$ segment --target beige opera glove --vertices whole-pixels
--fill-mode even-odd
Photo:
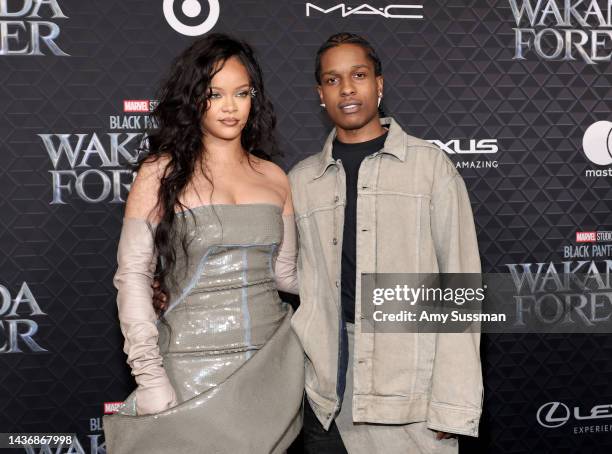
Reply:
[[[135,392],[136,410],[138,415],[157,413],[177,404],[175,392],[163,367],[162,360],[157,342],[159,335],[156,325],[156,315],[152,304],[153,290],[151,286],[156,266],[153,235],[146,220],[133,218],[124,218],[117,255],[118,267],[113,282],[118,291],[117,304],[121,330],[125,339],[124,350],[133,375],[138,386]]]
[[[294,214],[282,215],[283,223],[283,239],[280,245],[274,270],[275,274],[275,279],[278,290],[289,293],[298,294],[297,261],[298,248],[297,241],[297,231],[294,216]]]

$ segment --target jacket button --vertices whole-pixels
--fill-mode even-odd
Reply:
[[[338,241],[337,242],[337,238],[333,238],[332,243],[335,245],[337,245]]]
[[[334,201],[334,202],[338,202],[339,200],[339,196],[335,196]]]
[[[337,287],[339,287],[339,281],[335,281],[336,288]]]

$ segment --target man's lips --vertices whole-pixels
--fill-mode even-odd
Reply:
[[[353,100],[351,101],[346,101],[339,104],[338,105],[339,109],[344,113],[354,113],[360,110],[362,103],[358,101]]]

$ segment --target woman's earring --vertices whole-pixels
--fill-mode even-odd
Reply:
[[[380,107],[380,106],[382,99],[382,95],[380,92],[378,98],[377,106]]]
[[[250,96],[253,98],[255,98],[257,91],[254,87],[251,87],[249,91]]]
[[[326,104],[324,103],[320,103],[320,107],[324,108],[325,109],[326,108]]]

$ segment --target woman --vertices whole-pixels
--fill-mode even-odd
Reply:
[[[108,454],[135,453],[279,453],[286,450],[300,430],[303,387],[303,352],[290,326],[291,309],[278,298],[277,288],[297,293],[295,273],[296,238],[288,176],[277,166],[253,155],[273,134],[275,121],[270,102],[265,98],[261,73],[250,46],[222,34],[213,34],[197,41],[177,58],[161,92],[159,105],[152,114],[156,128],[149,135],[149,146],[128,197],[118,253],[118,268],[115,279],[119,317],[125,340],[124,348],[138,388],[126,399],[118,414],[103,418]],[[151,283],[155,277],[169,300],[159,321],[152,301]]]

